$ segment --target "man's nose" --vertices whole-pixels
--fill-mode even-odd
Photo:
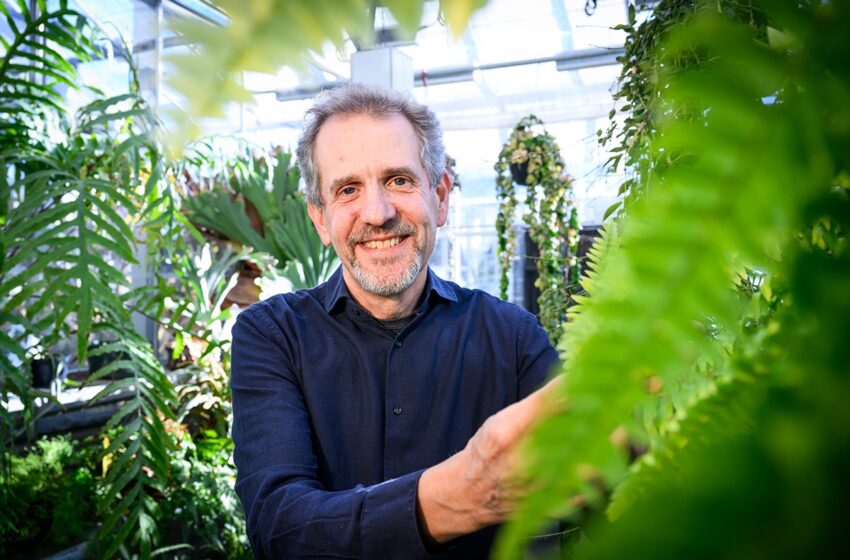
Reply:
[[[396,216],[396,209],[390,195],[382,185],[366,189],[366,194],[361,214],[362,220],[366,223],[377,226],[381,226]]]

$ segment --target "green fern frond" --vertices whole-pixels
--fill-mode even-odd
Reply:
[[[832,243],[821,247],[801,246],[785,260],[790,278],[787,295],[761,340],[753,340],[757,353],[747,353],[744,369],[768,373],[752,376],[753,383],[732,391],[734,382],[694,408],[699,417],[682,422],[682,434],[687,440],[685,448],[666,450],[650,473],[643,464],[617,492],[611,507],[628,506],[617,512],[617,521],[597,529],[593,544],[576,550],[576,557],[585,559],[674,557],[679,558],[772,558],[829,557],[846,542],[845,503],[832,497],[846,494],[848,487],[846,473],[850,465],[850,416],[845,405],[850,396],[846,365],[850,352],[845,342],[850,336],[850,299],[846,287],[850,281],[850,260],[844,231],[850,230],[850,206],[846,193],[838,190],[821,197],[810,208],[843,231]],[[845,170],[850,162],[846,156],[835,162]],[[745,417],[744,429],[735,424]],[[714,422],[728,423],[718,429]]]
[[[247,245],[257,251],[268,252],[269,248],[266,241],[251,225],[246,213],[245,204],[242,200],[232,198],[230,194],[223,191],[205,191],[196,196],[185,199],[184,203],[193,221],[212,230],[221,232],[230,239]]]
[[[752,411],[756,409],[763,398],[771,380],[769,376],[751,376],[739,375],[731,379],[719,381],[708,389],[708,394],[681,408],[679,413],[667,422],[667,438],[632,465],[627,479],[614,490],[607,512],[610,519],[615,520],[643,496],[668,484],[681,474],[679,470],[681,464],[693,464],[694,457],[703,455],[708,446],[735,439],[753,428]],[[686,453],[692,458],[682,458]]]
[[[806,51],[777,51],[754,39],[752,27],[719,18],[708,10],[669,38],[660,56],[673,57],[697,50],[709,54],[711,63],[669,76],[656,113],[659,131],[649,157],[666,159],[671,164],[662,169],[619,225],[618,245],[608,248],[603,271],[592,279],[593,288],[564,331],[564,389],[570,409],[542,423],[528,446],[532,464],[528,472],[540,487],[527,498],[525,512],[505,528],[499,552],[506,556],[517,555],[523,540],[550,515],[562,516],[573,509],[565,498],[579,494],[600,498],[599,483],[612,488],[627,477],[627,460],[618,429],[642,441],[647,438],[645,423],[661,423],[689,410],[729,374],[726,341],[714,334],[736,332],[742,315],[732,284],[743,265],[781,273],[783,258],[801,221],[801,209],[831,189],[834,171],[820,106],[823,76],[817,74],[818,63],[806,61]],[[659,397],[669,398],[673,405],[659,409],[655,404]],[[833,98],[830,108],[837,113],[846,112]],[[779,104],[763,101],[773,95],[784,96]]]
[[[100,378],[126,368],[133,372],[131,377],[110,382],[90,402],[95,403],[110,395],[122,392],[130,392],[130,397],[107,423],[106,430],[119,430],[102,452],[101,459],[109,459],[109,466],[103,480],[105,490],[99,505],[104,520],[98,532],[98,552],[101,557],[110,558],[127,541],[138,541],[143,555],[157,538],[145,521],[156,515],[151,496],[162,491],[165,481],[170,479],[169,451],[173,445],[165,430],[164,420],[174,420],[173,410],[176,404],[176,392],[146,340],[131,329],[119,328],[112,325],[101,325],[100,335],[112,337],[117,341],[102,345],[91,351],[92,354],[121,353],[127,358],[106,366],[90,379]]]
[[[21,110],[40,111],[44,106],[60,112],[64,112],[60,87],[76,87],[78,76],[76,71],[67,61],[69,56],[84,61],[92,60],[98,52],[94,42],[98,32],[81,14],[67,6],[67,2],[41,4],[37,14],[31,13],[25,1],[17,1],[22,22],[18,25],[6,3],[0,3],[0,11],[5,18],[13,34],[10,42],[4,45],[0,62],[0,120],[8,126],[0,127],[0,147],[13,146],[28,136],[26,127],[17,116]]]

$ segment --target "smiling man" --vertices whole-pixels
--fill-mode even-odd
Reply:
[[[245,510],[249,536],[256,558],[487,558],[496,527],[510,512],[523,487],[512,475],[518,443],[544,407],[549,387],[537,391],[556,361],[556,353],[534,317],[517,306],[440,279],[428,267],[438,229],[446,222],[451,184],[444,167],[445,155],[438,121],[431,111],[403,95],[358,84],[323,93],[309,112],[298,150],[310,216],[323,242],[334,247],[343,264],[328,282],[309,290],[275,296],[241,313],[233,332],[232,382],[237,490]]]

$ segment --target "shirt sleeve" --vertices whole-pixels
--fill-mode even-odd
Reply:
[[[523,318],[517,340],[518,374],[518,397],[522,399],[541,386],[548,378],[557,373],[560,362],[558,354],[552,345],[547,334],[534,315],[523,310]]]
[[[244,507],[248,535],[256,558],[429,558],[418,530],[415,505],[418,481],[422,470],[371,486],[362,486],[340,491],[329,491],[319,482],[309,416],[285,337],[260,305],[241,313],[233,330],[231,373],[234,455],[237,471],[236,491]]]

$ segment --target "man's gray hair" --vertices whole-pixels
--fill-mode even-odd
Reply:
[[[305,118],[305,127],[297,147],[297,155],[302,177],[305,181],[307,201],[318,207],[323,207],[319,175],[315,160],[315,142],[321,128],[328,119],[337,115],[367,115],[380,118],[387,118],[395,114],[401,114],[411,123],[419,141],[419,156],[421,165],[426,171],[432,188],[440,181],[445,171],[445,152],[440,124],[436,116],[431,110],[415,101],[410,95],[363,84],[349,84],[325,91],[318,95],[312,108],[307,111]]]

